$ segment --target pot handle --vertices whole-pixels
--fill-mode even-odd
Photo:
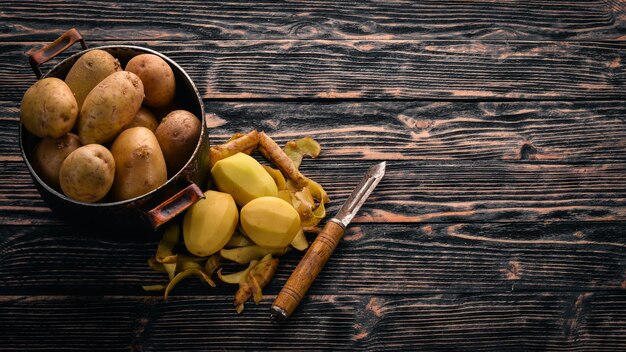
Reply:
[[[181,213],[197,201],[205,197],[203,191],[194,183],[191,184],[151,210],[146,213],[150,224],[155,231],[160,225],[162,225]]]
[[[59,37],[53,42],[34,52],[29,54],[29,63],[38,80],[41,78],[42,74],[39,66],[53,58],[67,49],[77,42],[80,42],[83,49],[87,49],[87,45],[82,36],[75,28],[72,28]]]

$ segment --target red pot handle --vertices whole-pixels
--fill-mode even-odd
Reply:
[[[87,49],[87,45],[82,36],[74,27],[66,32],[53,42],[34,52],[29,54],[29,62],[33,71],[38,79],[40,79],[42,75],[39,66],[53,58],[67,49],[77,42],[80,42],[83,49]]]
[[[205,198],[204,194],[200,188],[195,184],[193,183],[188,186],[171,197],[162,203],[146,213],[151,226],[152,226],[155,231],[158,227],[172,219],[181,213],[199,200]]]

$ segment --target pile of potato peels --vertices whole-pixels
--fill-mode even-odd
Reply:
[[[163,291],[166,299],[176,285],[188,276],[198,276],[206,284],[215,287],[214,274],[224,283],[240,285],[233,300],[237,313],[242,313],[245,302],[252,298],[257,305],[260,301],[263,288],[268,285],[277,269],[279,257],[293,248],[303,251],[309,247],[304,231],[317,232],[317,225],[325,216],[325,206],[330,200],[321,185],[303,175],[298,169],[304,156],[317,157],[321,150],[319,143],[309,137],[290,141],[282,148],[265,133],[254,130],[246,134],[236,134],[223,144],[210,148],[210,156],[212,181],[206,191],[204,198],[189,208],[181,219],[175,220],[166,226],[155,256],[147,260],[151,268],[168,275],[168,284],[144,286],[146,291]],[[246,267],[240,271],[223,275],[221,267],[224,260]],[[273,166],[262,165],[251,155],[258,150]]]

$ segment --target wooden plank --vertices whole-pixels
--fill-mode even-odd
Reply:
[[[626,83],[626,72],[622,63],[626,61],[626,42],[572,42],[466,41],[336,41],[324,40],[304,41],[298,40],[236,41],[154,42],[133,43],[152,48],[169,56],[183,67],[191,76],[205,99],[305,99],[324,100],[344,99],[487,100],[518,99],[529,100],[622,99]],[[23,94],[35,80],[23,53],[39,44],[38,43],[4,43],[0,44],[0,79],[11,88],[0,91],[0,101],[20,101]],[[94,42],[94,46],[117,42]],[[44,71],[52,66],[46,65]]]
[[[572,163],[506,162],[478,161],[422,162],[407,160],[389,160],[385,177],[355,219],[357,223],[382,222],[386,223],[401,222],[405,223],[487,221],[508,222],[561,221],[621,221],[626,219],[626,180],[623,176],[626,171],[626,162],[604,163]],[[24,163],[20,161],[7,161],[0,164],[0,174],[8,175],[0,181],[0,224],[48,224],[51,218],[33,185]],[[321,184],[327,190],[331,200],[327,208],[328,214],[336,212],[373,161],[339,161],[321,157],[302,165],[303,173]]]
[[[180,0],[179,1],[151,1],[149,6],[131,2],[117,2],[76,1],[69,3],[51,3],[43,1],[31,1],[26,5],[19,1],[4,1],[0,15],[1,31],[0,40],[53,40],[62,32],[72,27],[78,28],[88,40],[132,40],[161,39],[183,40],[212,39],[517,39],[538,40],[623,39],[625,34],[624,2],[608,0],[570,1],[555,2],[548,0],[524,1],[436,1],[366,1],[354,2],[318,1],[312,3],[260,1],[214,2]]]
[[[557,351],[620,351],[626,342],[623,332],[626,327],[626,295],[613,293],[573,292],[531,294],[527,293],[416,295],[361,296],[329,295],[307,296],[290,321],[275,325],[270,323],[268,314],[272,296],[264,296],[259,306],[247,305],[242,315],[236,315],[229,305],[229,298],[224,296],[180,297],[167,302],[155,298],[116,296],[92,297],[60,296],[0,296],[0,306],[3,312],[0,333],[5,351],[42,350],[82,351],[87,350],[105,351],[116,350],[144,351],[197,350],[354,350],[369,351],[392,350],[426,350],[521,351],[534,350]]]
[[[264,130],[282,142],[288,139],[309,135],[319,141],[323,148],[323,157],[335,160],[530,160],[577,162],[617,160],[626,160],[626,104],[622,101],[526,102],[346,102],[238,102],[205,101],[208,123],[212,127],[210,137],[213,144],[221,143],[233,133],[248,131],[254,128]],[[20,108],[11,102],[0,102],[0,160],[20,160],[18,121]]]
[[[320,141],[324,151],[318,160],[304,161],[307,172],[330,190],[335,209],[356,182],[359,170],[377,160],[389,160],[390,170],[382,187],[384,193],[369,209],[383,211],[358,221],[443,221],[494,220],[498,221],[569,220],[618,220],[624,218],[624,182],[620,175],[624,168],[626,129],[623,120],[625,109],[622,101],[578,102],[326,102],[206,102],[207,117],[216,112],[220,118],[210,117],[212,143],[218,144],[226,140],[230,134],[255,128],[265,130],[281,144],[290,139],[310,135]],[[21,159],[18,135],[18,108],[8,101],[0,104],[0,168],[4,177],[0,182],[0,219],[6,224],[59,224],[41,200]],[[409,192],[404,195],[395,194],[396,187],[405,187]]]
[[[335,160],[505,160],[594,161],[612,159],[624,160],[626,156],[626,126],[625,122],[626,108],[623,101],[541,102],[409,102],[402,101],[378,102],[222,102],[207,101],[204,106],[212,128],[210,137],[214,144],[220,143],[232,133],[248,131],[254,128],[265,131],[284,144],[288,139],[309,135],[319,141],[323,149],[323,157]]]
[[[475,223],[435,224],[424,223],[415,225],[361,224],[352,226],[311,289],[310,294],[403,294],[432,293],[592,290],[623,290],[626,286],[626,240],[623,236],[626,223],[554,223],[514,224]],[[1,226],[0,231],[0,294],[67,294],[98,295],[105,294],[146,295],[141,286],[167,283],[167,275],[151,270],[146,260],[155,254],[158,235],[127,233],[96,235],[91,231],[62,227]],[[218,282],[218,288],[212,288],[192,278],[177,286],[171,296],[233,295],[236,287]],[[265,290],[265,294],[277,294],[302,256],[301,252],[293,251],[282,257],[275,278]],[[224,274],[240,270],[240,266],[225,262]]]

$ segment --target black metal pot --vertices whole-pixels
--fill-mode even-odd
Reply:
[[[192,155],[183,168],[169,178],[165,184],[146,194],[132,199],[116,202],[84,203],[73,200],[44,183],[37,174],[31,162],[32,151],[39,139],[31,134],[21,125],[20,130],[20,143],[22,155],[36,186],[47,205],[60,217],[73,224],[86,226],[99,232],[101,230],[131,232],[151,232],[183,211],[203,196],[201,189],[207,185],[209,169],[209,141],[203,103],[199,93],[191,79],[179,65],[165,55],[147,48],[127,45],[110,45],[96,48],[108,52],[118,59],[123,68],[132,57],[140,54],[149,53],[159,56],[169,64],[175,75],[177,88],[176,101],[202,121],[202,129],[200,138]],[[30,64],[38,78],[53,77],[64,79],[69,70],[79,57],[90,50],[78,32],[73,28],[54,42],[29,56]],[[42,77],[39,66],[77,42],[81,42],[84,50],[61,61]]]

